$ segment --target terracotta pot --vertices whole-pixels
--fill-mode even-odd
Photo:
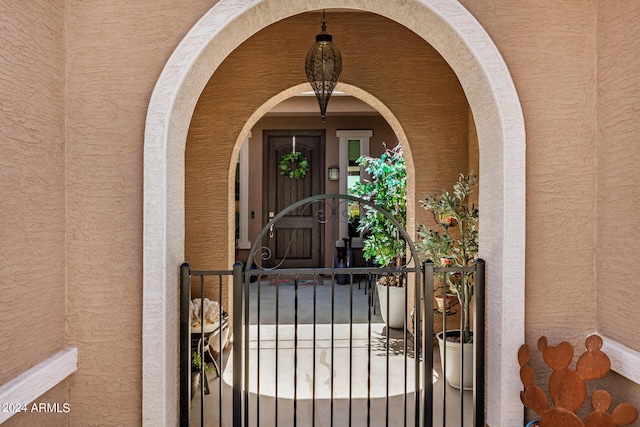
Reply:
[[[437,304],[437,308],[440,313],[444,312],[445,310],[447,311],[456,303],[457,299],[456,295],[451,293],[447,293],[446,296],[446,310],[445,307],[445,297],[444,299],[442,295],[437,295],[435,296]]]

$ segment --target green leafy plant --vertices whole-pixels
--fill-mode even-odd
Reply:
[[[471,266],[477,258],[478,250],[478,208],[469,202],[469,197],[477,181],[475,176],[465,176],[461,174],[455,185],[453,195],[444,189],[439,196],[433,195],[428,195],[420,202],[423,208],[433,213],[438,229],[434,230],[420,225],[418,231],[419,241],[417,245],[418,252],[424,260],[429,259],[433,261],[435,265],[440,267],[453,266],[462,267]],[[471,342],[469,309],[474,290],[474,276],[466,273],[462,275],[447,275],[445,285],[455,293],[462,307],[463,325],[462,338],[464,342]]]
[[[406,222],[407,192],[406,187],[406,170],[402,147],[398,145],[392,149],[388,149],[378,158],[366,156],[361,156],[357,162],[360,166],[364,166],[366,172],[371,176],[371,180],[365,180],[356,184],[352,189],[353,194],[371,202],[387,211],[405,228]],[[374,259],[375,263],[383,267],[401,265],[405,256],[406,244],[399,231],[382,213],[368,206],[363,206],[363,212],[359,220],[358,230],[366,233],[363,250],[363,256],[367,259]],[[403,283],[397,283],[400,287]]]
[[[193,351],[192,354],[192,363],[193,371],[196,372],[201,372],[203,365],[206,373],[210,372],[211,368],[205,363],[203,363],[201,354],[197,351]]]

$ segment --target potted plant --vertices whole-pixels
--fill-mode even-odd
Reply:
[[[192,351],[192,372],[191,376],[192,382],[192,398],[199,388],[201,383],[201,379],[203,368],[205,373],[211,372],[209,366],[205,363],[203,361],[201,353],[197,351]],[[204,388],[205,394],[209,394],[208,385],[205,378],[204,384],[205,390]]]
[[[443,267],[449,266],[464,267],[471,266],[476,261],[478,252],[478,209],[469,199],[477,180],[475,176],[465,176],[461,174],[454,187],[453,195],[444,189],[439,196],[429,194],[421,202],[424,209],[432,212],[438,228],[433,230],[420,224],[418,231],[419,241],[417,245],[418,250],[423,258],[432,260],[436,266]],[[455,294],[460,304],[462,330],[444,331],[438,334],[441,352],[443,352],[445,331],[447,339],[447,371],[445,375],[451,385],[459,388],[461,384],[459,369],[460,363],[460,345],[455,343],[462,341],[469,354],[465,356],[465,372],[470,375],[465,375],[462,387],[468,389],[472,387],[472,333],[470,325],[470,306],[474,291],[475,276],[466,274],[448,274],[443,277],[445,289]]]
[[[407,193],[406,188],[406,170],[402,147],[398,145],[392,149],[385,148],[385,152],[378,158],[361,155],[357,162],[370,175],[371,179],[356,183],[352,189],[353,194],[371,202],[390,213],[403,228],[406,224]],[[363,211],[359,219],[358,230],[365,233],[363,249],[363,257],[368,260],[373,259],[376,264],[382,267],[400,267],[405,257],[406,244],[399,231],[388,219],[377,210],[368,206],[363,206]],[[381,278],[377,283],[381,314],[388,328],[403,328],[406,309],[405,302],[405,289],[402,276],[392,274]]]

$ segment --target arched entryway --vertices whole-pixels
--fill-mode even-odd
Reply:
[[[518,366],[514,356],[524,337],[525,140],[524,125],[519,101],[506,65],[492,41],[474,17],[455,0],[412,0],[399,5],[382,0],[370,0],[365,10],[387,17],[407,27],[429,43],[441,54],[458,76],[473,112],[478,135],[480,156],[481,254],[488,266],[487,295],[492,302],[488,308],[487,365],[487,421],[491,426],[511,425],[522,421],[522,411],[518,396],[519,385]],[[293,15],[316,9],[337,7],[363,9],[362,2],[355,0],[282,3],[276,0],[250,1],[240,3],[221,0],[193,27],[173,54],[158,81],[150,102],[145,133],[144,200],[143,399],[143,419],[146,426],[174,424],[177,408],[177,286],[178,268],[184,257],[184,148],[191,116],[202,89],[225,57],[250,36],[273,23]]]

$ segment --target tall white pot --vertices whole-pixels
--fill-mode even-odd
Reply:
[[[404,318],[406,311],[405,298],[406,292],[406,287],[385,286],[385,285],[376,284],[379,298],[381,315],[384,321],[389,328],[396,329],[403,329],[404,325]],[[389,313],[389,317],[387,320],[387,307]],[[387,290],[389,295],[388,294],[389,301],[387,301]]]
[[[448,330],[447,335],[446,347],[445,345],[443,331],[437,334],[439,344],[441,364],[446,354],[445,378],[450,385],[455,388],[460,389],[461,383],[464,390],[473,390],[473,343],[464,343],[461,350],[460,342],[455,342],[451,339],[459,339],[460,335],[460,330]],[[461,382],[461,374],[460,370],[461,364],[461,357],[464,352],[463,378]]]

